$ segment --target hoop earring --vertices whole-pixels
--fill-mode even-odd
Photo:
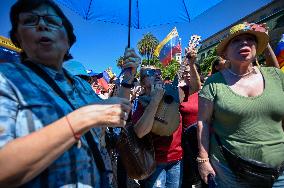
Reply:
[[[257,67],[260,68],[259,61],[258,63],[258,58],[256,56],[255,60]]]

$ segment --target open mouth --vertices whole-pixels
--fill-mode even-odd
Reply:
[[[51,44],[52,40],[50,38],[46,37],[41,37],[39,40],[40,45],[41,44],[46,44],[44,45]]]
[[[156,84],[157,84],[163,83],[162,80],[158,78],[159,79],[155,79],[154,82]]]
[[[244,48],[239,50],[239,54],[247,54],[251,52],[252,51],[248,48]]]

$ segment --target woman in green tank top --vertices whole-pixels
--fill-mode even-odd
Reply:
[[[229,67],[208,78],[204,86],[199,94],[199,113],[198,128],[199,156],[197,160],[201,177],[206,183],[208,174],[213,174],[218,187],[257,187],[237,176],[235,171],[228,166],[228,162],[221,152],[214,135],[215,133],[219,136],[221,144],[225,146],[232,152],[247,159],[252,159],[266,164],[274,168],[280,166],[284,160],[284,135],[283,131],[284,107],[283,101],[284,97],[283,85],[284,81],[284,74],[279,69],[272,67],[254,67],[252,63],[256,60],[256,56],[262,54],[268,44],[269,38],[263,25],[244,23],[231,27],[229,35],[217,46],[217,53],[228,61]],[[284,176],[282,172],[274,184],[267,187],[284,187]],[[214,132],[210,133],[210,126]]]

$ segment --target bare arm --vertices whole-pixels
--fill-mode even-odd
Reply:
[[[26,136],[14,139],[5,145],[0,151],[0,187],[14,187],[19,186],[31,180],[44,170],[55,160],[73,145],[76,141],[66,119],[67,118],[62,118],[50,124],[41,129]],[[75,133],[79,133],[83,134],[91,128],[106,124],[110,126],[125,126],[125,121],[121,118],[124,116],[124,112],[129,112],[131,108],[128,100],[122,100],[121,104],[88,105],[68,114],[68,118]]]
[[[269,43],[268,44],[264,52],[265,57],[266,61],[266,65],[270,67],[273,67],[280,68],[280,67],[274,52]]]
[[[44,128],[39,131],[35,132],[24,137],[18,138],[10,142],[6,145],[0,151],[0,165],[1,169],[0,174],[0,187],[6,187],[10,186],[15,187],[27,182],[43,171],[46,168],[55,160],[66,150],[70,148],[75,142],[73,135],[65,119],[63,118]]]
[[[200,90],[201,88],[201,84],[200,77],[198,73],[194,62],[193,62],[189,64],[190,66],[190,73],[191,77],[190,84],[190,94],[194,93]]]
[[[123,68],[124,70],[129,68],[132,70],[130,71],[124,71],[123,79],[122,83],[131,84],[129,85],[133,84],[134,79],[139,65],[141,60],[139,56],[135,53],[134,49],[130,48],[126,48],[124,54],[124,61]],[[119,97],[125,98],[129,100],[131,100],[131,88],[126,88],[128,87],[121,86],[119,89]]]
[[[189,83],[189,89],[190,87],[189,94],[190,95],[200,90],[201,88],[201,84],[200,77],[197,71],[195,64],[197,57],[197,51],[193,49],[194,50],[188,51],[186,51],[186,56],[185,60],[189,66],[190,68],[190,77],[184,77],[190,79],[185,82],[188,83]]]
[[[199,156],[202,158],[206,158],[208,157],[209,145],[209,135],[211,120],[213,112],[213,103],[210,101],[201,97],[199,97],[199,103],[198,122],[198,140]]]
[[[150,132],[152,128],[154,122],[154,118],[160,102],[163,96],[164,92],[164,90],[162,89],[155,89],[151,96],[151,100],[149,104],[145,109],[143,114],[139,120],[137,122],[134,127],[134,130],[136,134],[139,138],[141,138]]]
[[[130,100],[131,92],[131,88],[127,88],[122,86],[119,88],[119,92],[118,97],[124,98],[130,101],[131,99]]]
[[[199,157],[205,159],[209,157],[208,153],[209,149],[210,135],[210,127],[213,111],[213,102],[201,97],[199,97],[198,123],[197,130],[197,134],[199,153]],[[199,163],[199,172],[201,176],[201,177],[207,184],[207,177],[209,173],[211,173],[215,175],[215,173],[211,165],[209,162]]]

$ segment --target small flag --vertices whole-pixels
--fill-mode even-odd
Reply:
[[[108,74],[110,78],[111,79],[115,77],[115,74],[113,73],[111,68],[110,67],[106,69],[106,71]]]
[[[275,52],[275,54],[277,58],[280,68],[284,71],[284,34],[282,34],[282,37],[277,46]]]
[[[110,81],[110,77],[107,71],[103,71],[103,76],[104,80],[108,81],[106,82],[109,83]]]

